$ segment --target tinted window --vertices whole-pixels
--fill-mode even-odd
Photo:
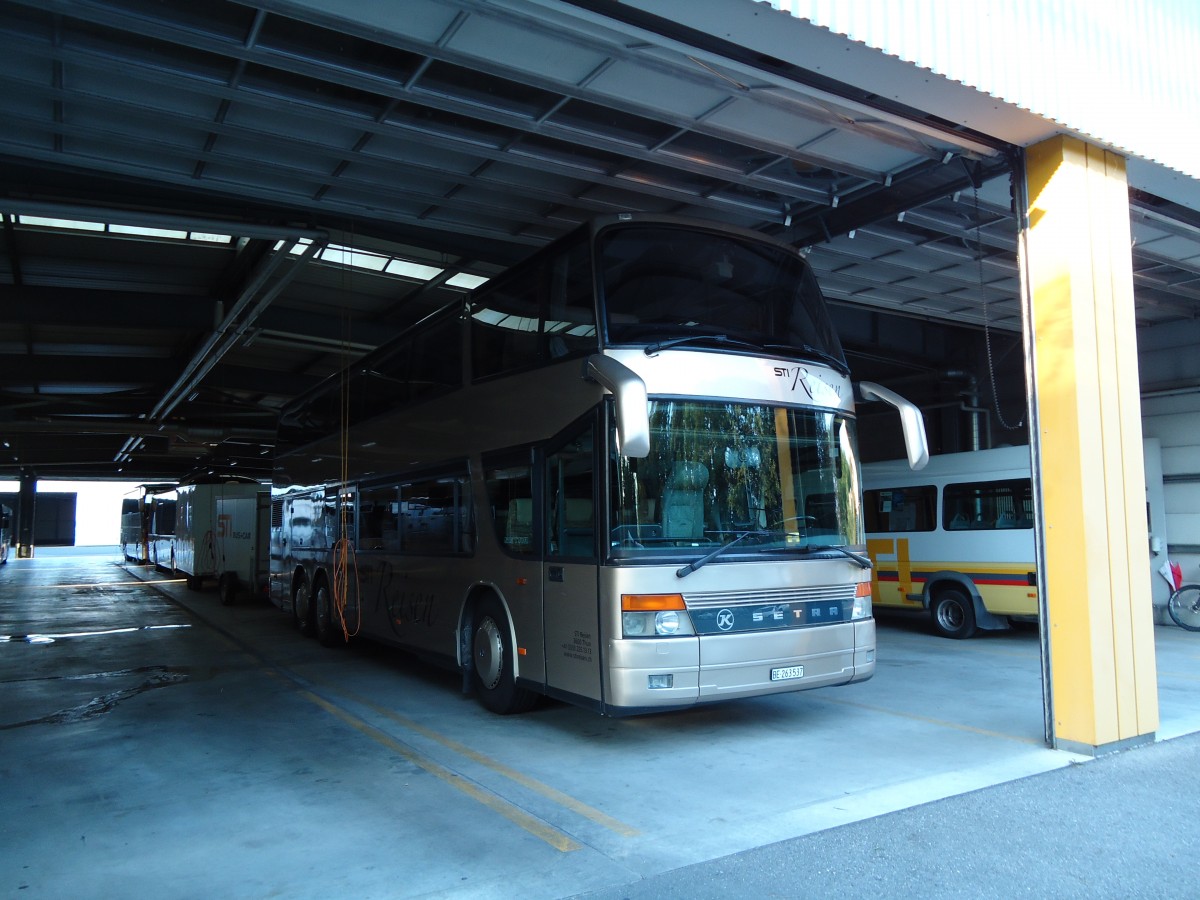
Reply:
[[[473,551],[473,519],[468,476],[464,474],[448,474],[392,484],[370,486],[359,491],[358,512],[358,549],[365,551],[377,550],[419,555],[459,554]]]
[[[504,548],[510,552],[524,555],[539,553],[537,534],[534,528],[534,506],[532,468],[529,463],[491,464],[485,461],[485,477],[492,519],[497,538]]]
[[[719,335],[765,347],[813,348],[834,358],[843,369],[844,357],[818,285],[806,262],[798,254],[783,247],[723,233],[656,225],[632,225],[607,228],[599,236],[598,255],[609,343],[647,343],[682,337]]]
[[[595,518],[593,428],[589,426],[546,458],[546,494],[549,504],[548,514],[546,518],[548,554],[552,556],[595,557]]]
[[[471,335],[472,377],[477,379],[536,366],[565,357],[594,351],[597,347],[592,274],[588,244],[581,241],[552,254],[534,258],[473,295],[471,303]]]

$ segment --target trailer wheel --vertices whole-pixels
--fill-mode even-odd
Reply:
[[[956,639],[970,638],[976,631],[975,611],[971,597],[965,592],[956,587],[941,588],[935,596],[931,606],[932,623],[936,632],[941,636]]]
[[[537,699],[537,695],[516,685],[514,671],[514,657],[506,614],[498,601],[492,597],[481,602],[475,614],[472,631],[473,683],[482,703],[490,711],[503,715],[523,712],[532,708]]]
[[[237,576],[231,573],[225,573],[220,576],[218,583],[218,588],[220,603],[224,606],[232,606],[235,600],[238,587],[238,581]]]
[[[313,636],[315,629],[315,619],[309,584],[303,580],[295,589],[293,595],[293,618],[299,632],[305,636]]]
[[[316,636],[321,645],[327,647],[341,646],[345,643],[344,634],[336,621],[332,601],[332,597],[328,586],[324,581],[320,581],[316,587],[313,606],[314,623]]]

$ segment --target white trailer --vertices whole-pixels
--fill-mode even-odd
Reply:
[[[189,589],[200,590],[206,579],[216,580],[222,604],[229,605],[241,590],[257,591],[266,586],[269,566],[267,539],[269,532],[270,495],[268,487],[244,478],[182,484],[178,489],[175,558],[176,571],[185,577]]]

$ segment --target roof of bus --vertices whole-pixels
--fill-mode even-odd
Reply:
[[[868,489],[894,484],[926,484],[955,477],[982,478],[1009,478],[1028,477],[1031,472],[1030,447],[1025,445],[933,455],[925,467],[915,471],[910,468],[907,461],[902,459],[867,463],[863,465],[864,487]]]

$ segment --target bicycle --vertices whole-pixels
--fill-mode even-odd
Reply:
[[[1173,591],[1168,599],[1167,610],[1172,620],[1181,627],[1189,631],[1200,632],[1200,584],[1184,584]]]

